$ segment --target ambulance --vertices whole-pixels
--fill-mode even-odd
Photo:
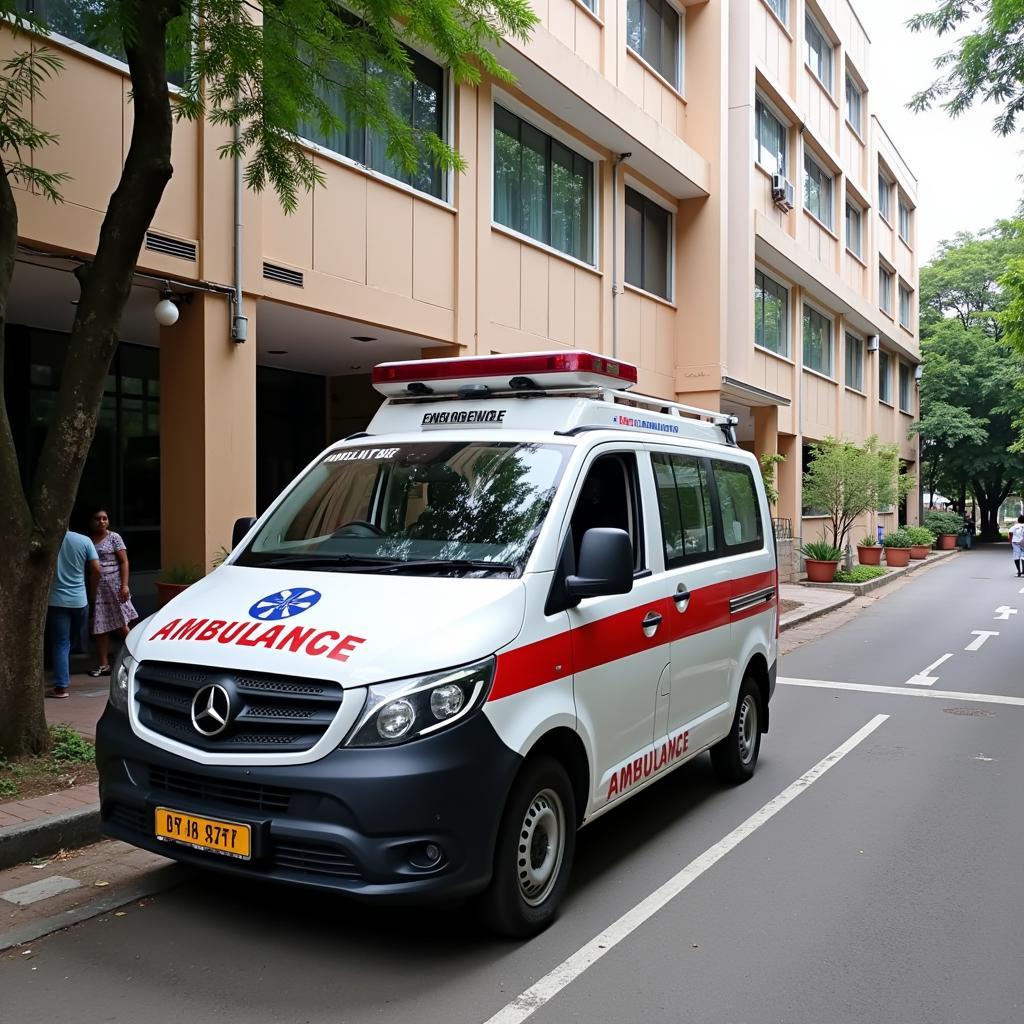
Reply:
[[[103,827],[113,837],[192,865],[380,902],[474,901],[487,925],[507,936],[528,937],[550,924],[567,890],[578,829],[705,753],[723,781],[740,784],[754,773],[776,679],[779,615],[777,563],[768,501],[755,457],[736,444],[734,417],[632,393],[638,370],[626,363],[579,350],[381,364],[372,377],[385,400],[366,431],[339,441],[314,460],[258,520],[240,519],[227,561],[132,630],[113,670],[109,701],[96,734]]]

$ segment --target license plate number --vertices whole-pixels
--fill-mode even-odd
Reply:
[[[158,839],[180,843],[197,849],[206,850],[241,859],[251,859],[251,829],[249,825],[196,816],[164,807],[157,807],[155,813],[155,834]]]

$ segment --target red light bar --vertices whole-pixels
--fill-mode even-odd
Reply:
[[[480,384],[492,390],[529,390],[533,387],[540,388],[604,387],[623,390],[637,384],[637,366],[583,351],[529,353],[478,357],[462,357],[383,363],[373,369],[373,386],[385,395],[436,394],[455,393],[467,385]]]

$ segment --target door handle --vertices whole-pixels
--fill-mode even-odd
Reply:
[[[658,613],[654,611],[649,611],[644,617],[642,621],[642,627],[644,635],[649,638],[653,637],[657,631],[662,621],[662,616]]]
[[[681,614],[687,610],[690,597],[690,592],[684,583],[679,583],[676,592],[673,597],[677,609]]]

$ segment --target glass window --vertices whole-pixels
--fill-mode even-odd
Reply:
[[[847,200],[846,207],[846,247],[858,257],[862,257],[862,215],[860,210]]]
[[[879,400],[888,404],[892,404],[892,388],[891,357],[889,353],[883,350],[879,350]]]
[[[718,495],[724,545],[727,554],[743,550],[754,550],[763,547],[763,532],[760,508],[753,476],[748,466],[713,459],[713,466]]]
[[[787,22],[787,0],[766,0],[768,6],[785,25]]]
[[[811,369],[830,377],[833,375],[832,354],[832,323],[830,319],[809,306],[805,305],[803,316],[803,361],[805,368]]]
[[[847,332],[845,336],[845,385],[858,391],[863,391],[864,340]]]
[[[804,205],[807,210],[829,229],[833,227],[833,217],[832,178],[809,154],[805,153]]]
[[[900,283],[899,290],[899,320],[901,325],[909,329],[911,320],[911,290]]]
[[[784,357],[789,357],[788,308],[789,300],[788,289],[759,270],[755,268],[754,304],[755,344]]]
[[[592,263],[593,166],[590,161],[502,107],[494,105],[494,220],[585,262]]]
[[[899,366],[899,403],[901,411],[910,413],[912,410],[911,397],[911,370],[910,366],[900,361]]]
[[[898,205],[898,230],[901,238],[909,243],[910,239],[910,230],[911,212],[909,206],[900,198]]]
[[[755,100],[755,131],[756,159],[759,164],[772,174],[786,174],[787,170],[786,152],[787,148],[787,129],[781,122],[759,98]]]
[[[891,183],[887,180],[883,174],[879,173],[877,186],[878,192],[878,212],[887,222],[891,222]]]
[[[667,299],[671,298],[671,283],[670,279],[671,257],[672,217],[669,212],[633,189],[625,187],[625,279],[630,284]]]
[[[879,272],[879,308],[890,315],[892,314],[893,292],[893,274],[880,265]]]
[[[627,41],[630,48],[640,56],[675,88],[679,89],[680,51],[680,15],[667,0],[627,0]]]
[[[847,73],[846,80],[846,119],[860,135],[862,132],[861,109],[862,93],[851,76]]]
[[[696,457],[653,453],[652,458],[657,486],[666,568],[673,568],[686,563],[702,560],[715,555],[715,541],[712,509],[705,465]]]
[[[833,47],[809,13],[806,18],[805,30],[807,55],[806,60],[811,69],[830,94],[833,87]]]

